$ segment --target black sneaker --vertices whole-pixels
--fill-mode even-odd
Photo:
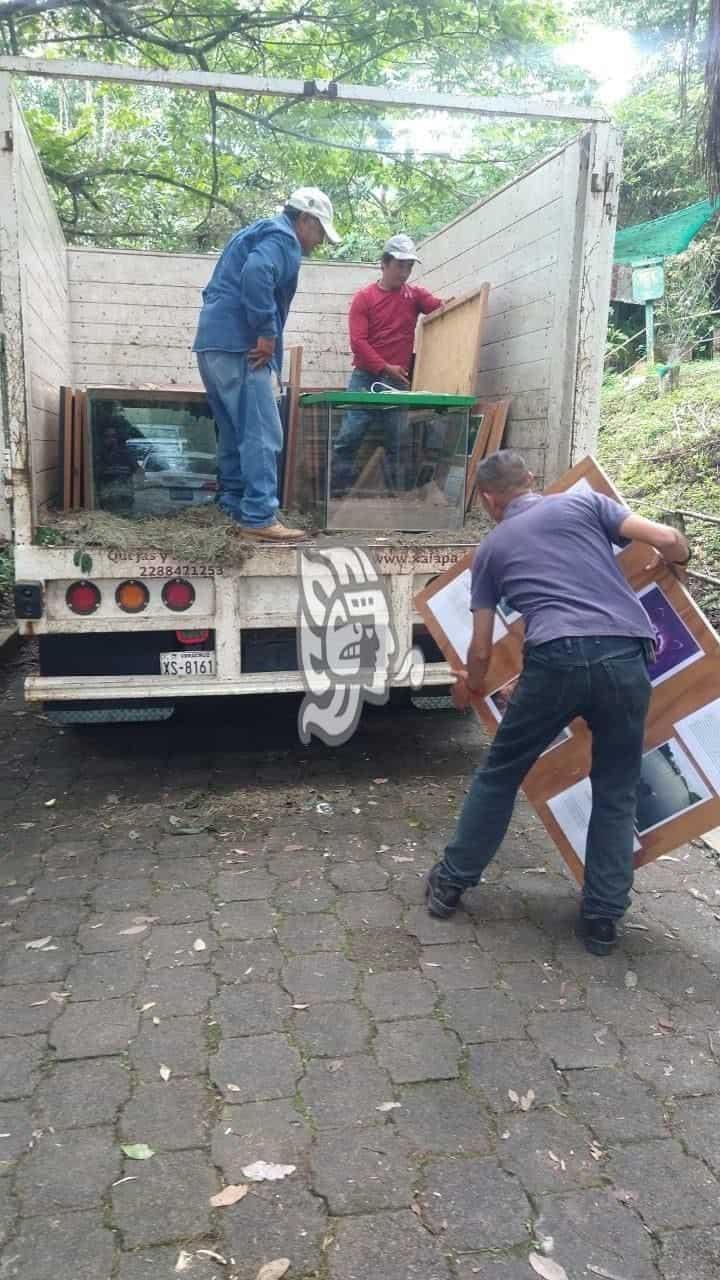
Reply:
[[[615,947],[617,940],[616,922],[610,918],[595,917],[587,918],[581,913],[578,919],[576,930],[578,936],[582,939],[587,950],[594,955],[603,956],[609,955]]]
[[[448,918],[452,916],[459,906],[463,890],[452,884],[441,874],[441,864],[437,863],[430,871],[427,879],[425,893],[428,910],[431,915],[440,918]]]

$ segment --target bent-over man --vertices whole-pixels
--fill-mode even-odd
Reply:
[[[616,924],[628,907],[633,878],[634,823],[645,723],[651,690],[648,667],[653,657],[654,627],[617,565],[612,545],[624,547],[633,539],[655,548],[671,565],[687,564],[688,543],[679,531],[633,514],[627,507],[590,489],[545,496],[532,492],[533,477],[520,453],[502,449],[478,465],[477,484],[485,510],[498,524],[476,550],[472,573],[473,633],[465,671],[460,673],[455,690],[456,706],[467,706],[470,695],[482,694],[491,651],[494,612],[502,596],[523,615],[525,626],[524,669],[483,765],[475,774],[453,838],[427,879],[429,913],[446,918],[455,913],[464,890],[477,884],[505,836],[519,786],[539,756],[575,717],[584,717],[592,734],[592,809],[587,837],[584,887],[578,930],[590,952],[607,955],[616,942]]]

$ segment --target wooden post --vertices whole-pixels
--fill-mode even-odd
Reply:
[[[652,300],[645,302],[646,355],[646,360],[649,372],[655,364],[654,321],[654,302]]]

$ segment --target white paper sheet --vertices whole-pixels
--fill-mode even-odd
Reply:
[[[677,721],[675,728],[677,733],[715,790],[720,792],[720,697]]]
[[[637,830],[643,835],[681,816],[712,798],[712,793],[698,772],[694,762],[686,753],[677,738],[672,738],[642,755],[641,776],[638,789]]]
[[[430,598],[427,606],[436,619],[461,660],[465,663],[472,635],[473,621],[470,607],[471,591],[471,571],[466,569]],[[507,635],[507,629],[501,619],[496,615],[493,630],[493,644]]]
[[[586,845],[592,805],[592,792],[589,776],[548,800],[548,806],[575,853],[584,866]],[[641,843],[634,834],[632,850],[636,853],[641,850]]]

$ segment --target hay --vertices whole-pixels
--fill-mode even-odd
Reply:
[[[239,528],[213,504],[186,509],[181,516],[130,518],[99,510],[82,510],[74,512],[44,512],[42,523],[51,536],[42,540],[55,544],[83,548],[101,547],[106,550],[157,552],[161,555],[219,564],[240,564],[250,554],[253,543],[244,542]]]

